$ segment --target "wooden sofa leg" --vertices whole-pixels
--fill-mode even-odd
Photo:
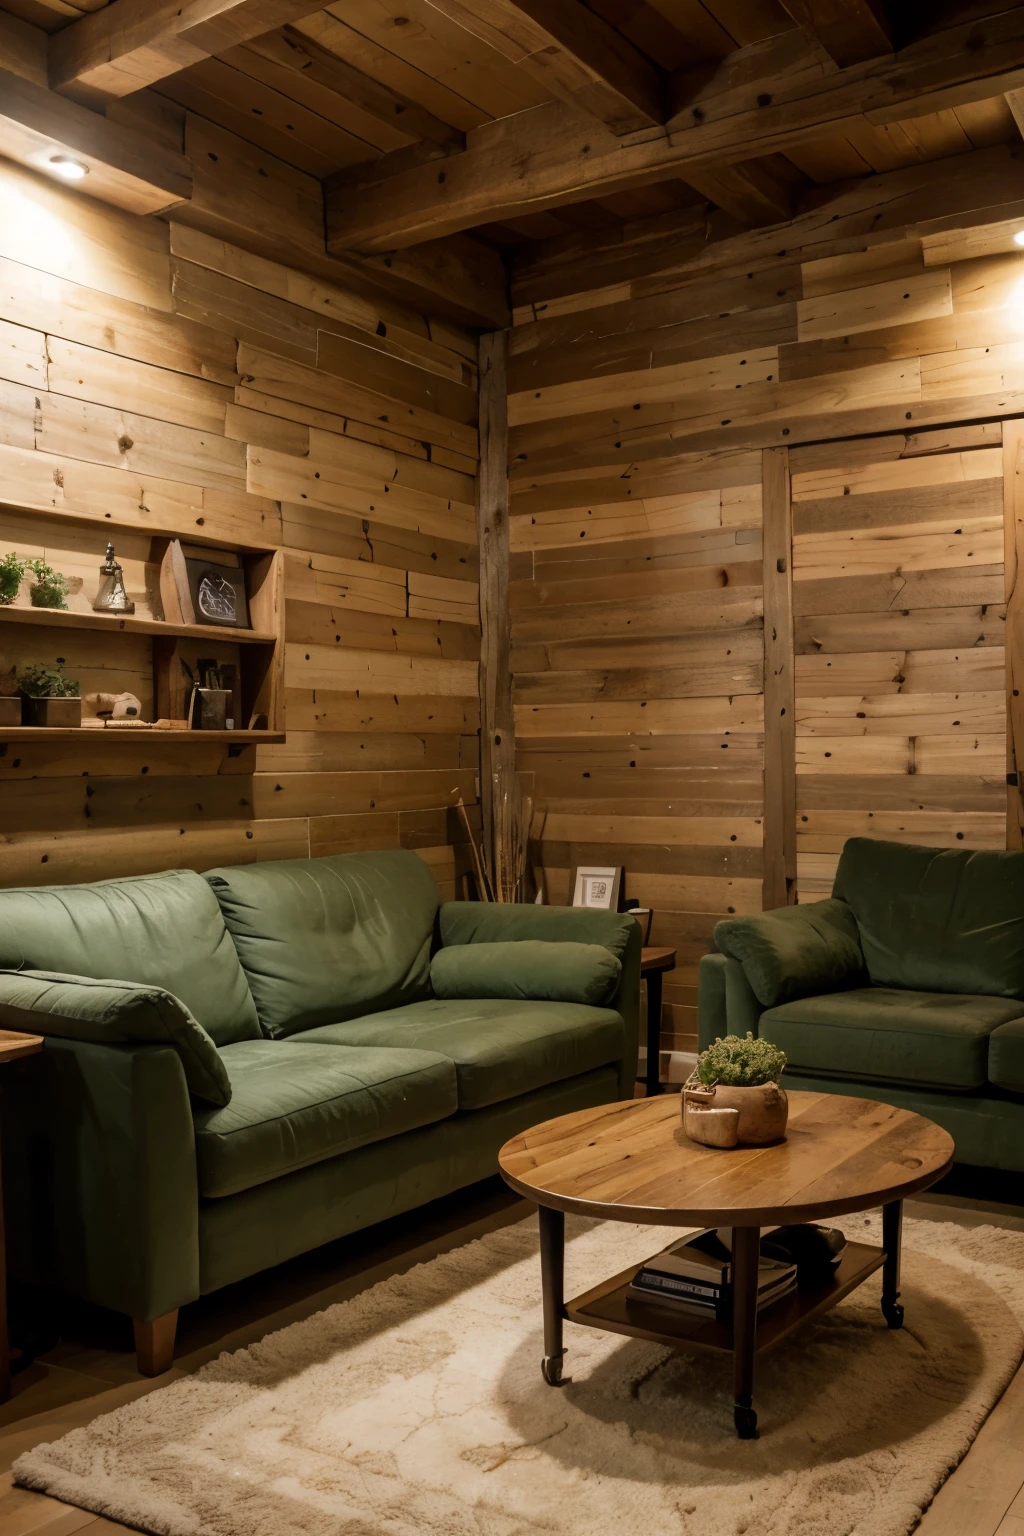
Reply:
[[[152,1377],[162,1374],[171,1368],[173,1361],[178,1310],[176,1309],[151,1321],[133,1319],[134,1332],[138,1370],[143,1376]]]

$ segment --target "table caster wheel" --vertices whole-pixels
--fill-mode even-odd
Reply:
[[[563,1385],[563,1354],[550,1357],[543,1357],[542,1362],[542,1373],[545,1383],[553,1388]]]
[[[883,1300],[881,1304],[883,1314],[890,1329],[895,1330],[902,1328],[904,1319],[904,1308],[899,1302]]]
[[[748,1440],[760,1438],[757,1426],[757,1414],[753,1408],[736,1405],[734,1409],[734,1420],[737,1433],[739,1438]]]

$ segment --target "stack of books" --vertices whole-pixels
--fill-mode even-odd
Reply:
[[[714,1230],[709,1230],[679,1240],[643,1265],[629,1285],[629,1293],[648,1302],[654,1300],[670,1304],[673,1309],[716,1320],[727,1325],[732,1319],[731,1255]],[[797,1289],[797,1263],[786,1263],[762,1254],[759,1265],[758,1286],[758,1312]]]

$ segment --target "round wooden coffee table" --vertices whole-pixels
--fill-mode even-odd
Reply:
[[[506,1143],[498,1156],[502,1175],[513,1189],[538,1204],[544,1316],[543,1378],[553,1387],[562,1381],[563,1320],[681,1347],[731,1350],[734,1354],[734,1420],[740,1438],[757,1438],[753,1388],[755,1354],[777,1344],[805,1320],[827,1311],[880,1267],[883,1271],[882,1311],[890,1328],[901,1327],[900,1254],[903,1199],[936,1183],[952,1166],[955,1145],[948,1133],[925,1117],[872,1100],[809,1092],[791,1092],[787,1140],[774,1146],[713,1149],[693,1143],[682,1133],[679,1095],[627,1101],[572,1113],[532,1128]],[[568,1303],[564,1301],[564,1212],[616,1220],[685,1227],[731,1227],[733,1314],[732,1327],[629,1294],[629,1286],[640,1264],[601,1283]],[[826,1282],[805,1285],[756,1315],[760,1228],[813,1221],[880,1206],[884,1209],[882,1248],[849,1241],[835,1275]]]

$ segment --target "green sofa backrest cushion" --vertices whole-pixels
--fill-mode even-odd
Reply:
[[[0,890],[0,968],[32,970],[125,981],[162,988],[176,996],[218,1046],[259,1036],[259,1025],[253,1001],[217,903],[205,879],[191,871],[175,871],[154,875],[124,878],[79,885]]]
[[[430,950],[439,898],[436,882],[425,862],[410,851],[385,851],[300,860],[285,860],[209,871],[205,876],[216,896],[248,979],[264,1033],[274,1039],[429,997]]]
[[[848,903],[854,912],[871,981],[875,984],[936,992],[953,992],[1024,998],[1024,853],[932,848],[855,837],[845,842],[832,894]]]
[[[431,983],[435,996],[442,999],[526,999],[598,1005],[606,1004],[618,987],[622,969],[620,960],[601,944],[523,940],[509,942],[483,942],[453,945],[436,951],[431,966]]]
[[[771,910],[760,914],[719,922],[714,929],[714,940],[719,951],[739,961],[758,1001],[767,1009],[807,996],[859,987],[867,980],[854,914],[844,902],[835,899]]]

